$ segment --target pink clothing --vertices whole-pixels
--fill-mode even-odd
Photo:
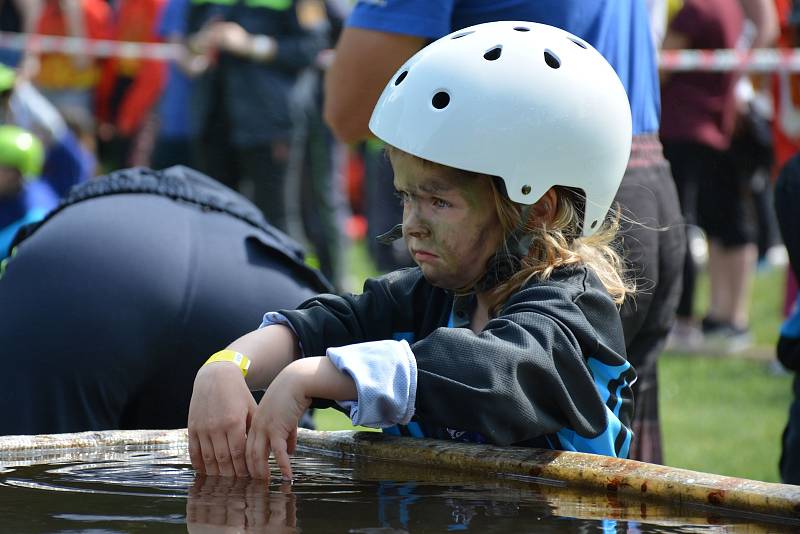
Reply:
[[[732,72],[679,72],[671,75],[662,85],[662,98],[661,139],[666,142],[694,142],[724,151],[729,146],[736,116],[734,90],[737,74]],[[744,18],[738,0],[686,0],[683,6],[670,23],[668,32],[683,35],[689,39],[688,48],[701,49],[735,48],[742,30]]]

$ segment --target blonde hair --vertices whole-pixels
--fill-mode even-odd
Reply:
[[[521,268],[509,278],[489,291],[490,313],[495,315],[511,294],[533,279],[547,280],[557,268],[575,265],[584,265],[594,271],[615,303],[620,306],[627,296],[635,292],[635,285],[625,279],[623,260],[613,245],[620,223],[620,213],[618,208],[593,235],[584,237],[581,233],[585,196],[578,189],[556,186],[557,205],[553,219],[543,225],[535,221],[533,210],[529,210],[527,220],[522,222],[523,207],[509,199],[501,178],[490,175],[457,169],[417,157],[387,145],[387,152],[391,158],[411,158],[426,168],[433,167],[448,174],[469,179],[480,178],[490,180],[496,212],[503,231],[504,248],[509,237],[519,228],[532,237],[526,256],[521,259]]]
[[[557,204],[555,214],[551,221],[544,224],[536,223],[531,210],[522,230],[532,237],[527,255],[521,259],[521,268],[507,280],[490,291],[491,310],[494,314],[510,295],[532,279],[547,280],[557,268],[574,265],[585,265],[596,274],[606,290],[617,305],[621,305],[627,296],[635,292],[635,285],[626,279],[623,259],[614,246],[614,241],[620,226],[620,213],[617,209],[592,236],[581,236],[581,230],[585,197],[579,190],[556,186]],[[492,179],[495,205],[505,237],[509,235],[522,225],[522,208],[508,198],[497,179]]]

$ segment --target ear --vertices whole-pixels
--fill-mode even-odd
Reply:
[[[531,206],[531,218],[538,224],[543,225],[551,222],[555,217],[557,210],[558,196],[554,188],[549,188],[538,201]]]

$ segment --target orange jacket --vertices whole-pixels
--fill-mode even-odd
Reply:
[[[67,89],[89,89],[95,86],[100,76],[100,62],[94,60],[82,68],[76,65],[68,54],[54,53],[42,53],[40,57],[40,68],[34,82],[44,89],[56,90]],[[106,1],[102,0],[82,0],[81,4],[85,31],[85,37],[96,39],[107,39],[111,37],[112,31],[111,11]],[[65,18],[58,1],[51,0],[46,2],[35,27],[38,34],[59,36],[68,36]]]
[[[150,110],[158,102],[167,74],[167,66],[163,61],[144,59],[112,58],[105,63],[97,92],[97,114],[100,121],[114,124],[121,135],[126,136],[132,135],[140,126]],[[156,32],[166,0],[122,0],[115,15],[113,40],[153,43],[161,41]],[[115,87],[120,78],[131,78],[132,83],[125,93],[119,104],[119,109],[112,109]]]

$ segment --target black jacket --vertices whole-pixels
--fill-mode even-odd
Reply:
[[[467,327],[471,299],[455,298],[450,292],[429,285],[418,268],[401,270],[366,282],[363,294],[345,296],[321,295],[306,302],[296,311],[281,310],[295,329],[307,357],[324,355],[328,347],[385,339],[407,339],[417,360],[418,376],[414,422],[425,436],[463,438],[500,444],[518,444],[626,456],[631,437],[629,427],[634,408],[630,386],[636,374],[625,359],[624,339],[617,309],[596,276],[585,267],[558,270],[549,280],[528,283],[509,298],[496,318],[492,318],[478,336]]]
[[[218,57],[217,63],[195,81],[191,101],[193,134],[202,136],[205,130],[227,122],[231,132],[231,141],[234,146],[245,148],[265,144],[279,137],[288,137],[291,127],[288,99],[298,74],[315,61],[317,55],[327,44],[327,27],[303,28],[298,19],[295,1],[285,2],[290,5],[285,9],[252,6],[240,0],[230,5],[211,3],[193,3],[189,14],[188,33],[193,35],[212,21],[221,20],[239,23],[249,34],[270,36],[277,41],[277,54],[272,62],[263,63],[223,53]]]

